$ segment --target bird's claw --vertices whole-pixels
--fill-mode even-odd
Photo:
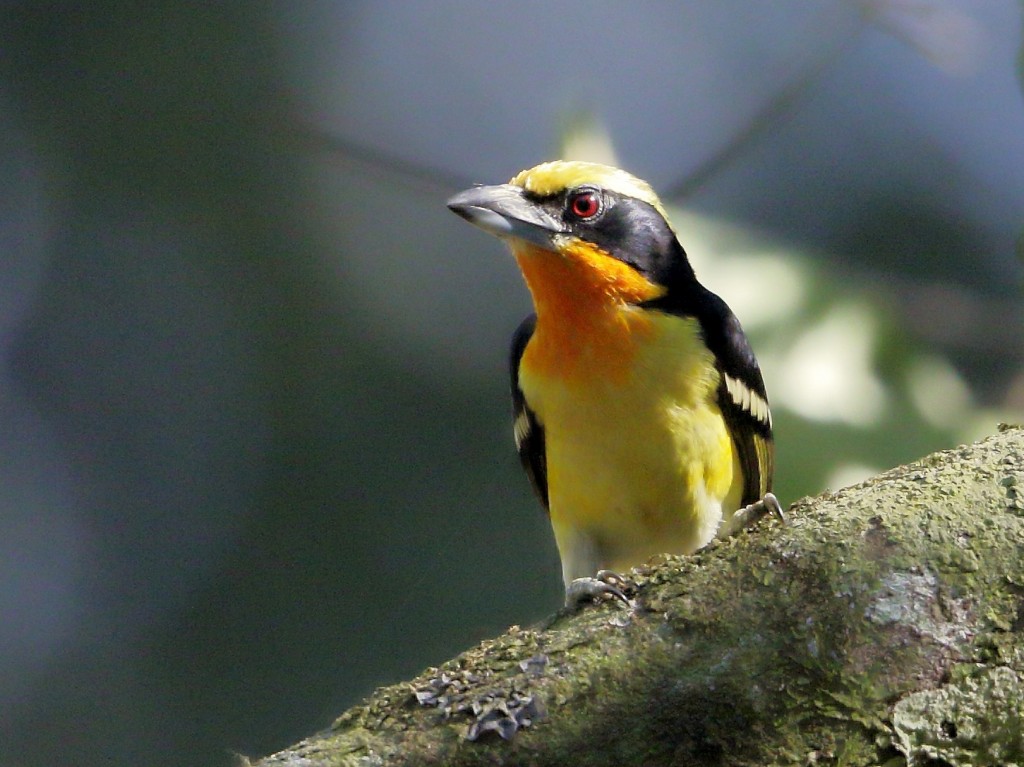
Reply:
[[[575,578],[566,589],[565,606],[569,611],[576,611],[588,602],[617,600],[628,606],[632,606],[627,593],[636,591],[636,585],[615,572],[608,570],[599,570],[594,577]]]
[[[762,499],[737,511],[734,516],[735,522],[732,528],[737,531],[755,525],[760,519],[769,514],[777,518],[782,523],[786,523],[786,516],[776,496],[769,491]]]

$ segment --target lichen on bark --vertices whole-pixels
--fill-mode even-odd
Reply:
[[[632,610],[605,603],[534,629],[515,628],[406,683],[384,687],[340,717],[329,729],[257,763],[262,767],[289,765],[504,765],[843,764],[1002,764],[1024,761],[1019,714],[1024,663],[1024,515],[1018,493],[1024,474],[1024,430],[1007,427],[986,441],[935,454],[853,487],[794,503],[786,525],[771,521],[687,557],[667,556],[634,571],[639,590]]]

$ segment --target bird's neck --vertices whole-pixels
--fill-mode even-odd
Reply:
[[[524,356],[524,363],[541,375],[568,379],[583,375],[599,375],[614,379],[621,378],[630,367],[638,341],[650,332],[650,324],[635,304],[658,297],[664,291],[632,268],[591,244],[579,240],[570,242],[558,253],[526,245],[514,247],[513,251],[532,296],[537,316],[536,329]]]

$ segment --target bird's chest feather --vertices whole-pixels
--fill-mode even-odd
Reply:
[[[518,380],[527,402],[545,429],[548,452],[570,451],[579,458],[588,457],[606,469],[617,460],[632,470],[646,463],[656,466],[692,445],[698,450],[719,439],[721,418],[714,398],[718,379],[711,354],[701,342],[696,320],[625,306],[602,327],[589,326],[572,338],[551,338],[541,321],[524,352]]]
[[[551,362],[565,350],[568,338],[548,337],[541,322],[524,354],[520,370],[520,387],[545,431],[551,514],[556,529],[590,530],[596,537],[620,541],[627,550],[693,550],[714,535],[724,506],[735,502],[734,474],[738,476],[731,440],[715,400],[718,377],[711,355],[701,341],[696,320],[625,306],[603,326],[585,326],[586,333],[577,336],[563,368]]]
[[[695,318],[676,316],[636,306],[664,293],[629,266],[582,242],[578,247],[566,247],[558,257],[529,247],[513,249],[534,300],[537,324],[520,362],[518,383],[529,406],[544,429],[550,515],[567,578],[588,574],[593,565],[624,568],[661,551],[692,552],[716,534],[725,509],[731,511],[740,498],[742,484],[737,456],[716,399],[718,373]]]

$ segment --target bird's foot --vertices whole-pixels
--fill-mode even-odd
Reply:
[[[739,510],[733,515],[732,529],[736,531],[753,526],[765,516],[770,514],[785,524],[786,518],[780,503],[774,493],[768,492],[762,499]]]
[[[588,602],[617,600],[628,606],[632,606],[627,593],[635,593],[636,585],[619,574],[609,570],[599,570],[594,577],[575,578],[566,589],[565,606],[568,611],[575,612]]]

